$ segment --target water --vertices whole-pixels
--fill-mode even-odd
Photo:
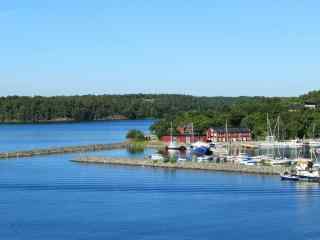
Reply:
[[[205,171],[170,170],[135,167],[128,167],[75,163],[68,160],[80,155],[75,154],[46,156],[14,160],[0,160],[0,239],[11,240],[30,239],[34,240],[75,239],[219,239],[320,239],[320,232],[318,224],[320,209],[320,188],[318,184],[281,182],[278,177],[217,173]],[[97,152],[91,154],[119,156],[131,155],[123,149],[109,152]],[[149,122],[130,122],[129,128],[148,129]],[[116,141],[124,137],[126,131],[120,129],[116,132],[122,136],[107,134],[109,141]],[[11,143],[2,142],[4,149],[14,148]],[[90,123],[86,123],[78,128],[91,129]],[[99,123],[119,126],[119,122]],[[88,139],[93,140],[95,134],[89,133]],[[50,137],[52,143],[58,143],[55,138]],[[35,145],[43,143],[34,138]],[[95,125],[96,133],[100,134],[99,127]],[[71,134],[66,126],[65,135]],[[15,128],[20,126],[12,125],[12,130],[17,132]],[[140,157],[142,153],[137,153],[134,157]]]
[[[28,150],[36,148],[44,148],[70,146],[103,143],[113,143],[125,140],[126,133],[133,128],[141,129],[144,132],[148,132],[150,125],[154,122],[153,120],[131,121],[125,120],[127,121],[109,121],[85,123],[61,123],[39,124],[36,125],[32,124],[0,124],[0,151],[5,151]]]

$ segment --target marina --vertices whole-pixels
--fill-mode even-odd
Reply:
[[[119,231],[119,221],[124,229],[129,228],[130,236],[138,238],[142,235],[152,238],[179,239],[197,238],[199,234],[212,235],[219,231],[225,240],[231,237],[228,225],[236,232],[235,237],[245,228],[253,229],[249,232],[260,239],[270,239],[269,230],[285,239],[289,236],[302,238],[306,234],[316,234],[317,228],[310,223],[315,221],[314,212],[319,207],[316,200],[320,194],[318,183],[303,181],[280,181],[280,173],[291,170],[283,166],[253,166],[232,162],[233,156],[246,157],[241,152],[253,156],[261,153],[255,148],[243,148],[239,143],[233,143],[228,147],[222,143],[212,145],[199,142],[192,147],[210,147],[215,155],[228,156],[229,162],[218,162],[205,156],[197,156],[193,162],[185,155],[185,151],[170,151],[177,159],[170,162],[169,151],[165,150],[166,144],[159,142],[149,142],[143,152],[130,152],[126,145],[118,146],[117,142],[124,143],[128,129],[135,128],[143,130],[148,129],[150,122],[129,121],[125,122],[86,123],[72,125],[65,124],[55,125],[41,125],[42,130],[50,127],[50,144],[44,142],[37,132],[40,127],[31,125],[22,133],[27,136],[32,135],[34,149],[52,149],[52,145],[59,145],[62,139],[77,136],[77,141],[72,142],[76,146],[85,146],[83,139],[91,143],[96,142],[113,148],[108,150],[81,152],[70,152],[63,154],[35,155],[1,160],[0,188],[2,205],[0,223],[0,235],[7,239],[25,238],[36,239],[79,239],[83,237],[90,238],[94,236],[88,229],[94,229],[104,237],[112,239],[116,236],[123,240],[129,234],[125,231]],[[7,126],[0,126],[3,133],[0,137],[2,152],[22,152],[27,146],[18,133],[12,143],[3,141],[15,132],[20,133],[27,126],[11,125],[11,130],[6,132]],[[302,213],[309,228],[300,229],[291,234],[292,224],[298,224]],[[242,216],[246,221],[243,225],[234,224],[234,217]],[[269,229],[264,231],[258,227],[262,224],[269,224]],[[282,224],[275,223],[270,225],[274,219],[274,213]],[[247,210],[254,205],[259,205],[255,212]],[[302,211],[297,216],[293,215],[297,207]],[[196,231],[185,231],[186,228],[196,228]],[[285,224],[288,218],[294,219],[289,224]],[[58,227],[55,231],[51,231],[54,224]],[[266,234],[266,238],[259,237],[262,233]],[[192,219],[192,221],[181,221],[181,219]],[[175,235],[176,228],[182,229]],[[107,130],[93,131],[93,128]],[[241,236],[249,236],[244,231]],[[148,157],[155,155],[155,160]],[[66,226],[70,231],[63,231]],[[19,232],[14,230],[19,226]],[[167,231],[162,231],[164,225]],[[116,133],[112,129],[119,129]]]
[[[319,79],[320,1],[212,1],[208,0],[192,1],[104,1],[100,0],[86,1],[31,1],[2,1],[0,12],[1,39],[0,98],[0,240],[239,240],[319,240],[320,188],[320,96]]]

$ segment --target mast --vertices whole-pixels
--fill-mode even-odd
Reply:
[[[191,135],[192,133],[191,139],[191,143],[195,142],[194,141],[194,126],[192,121],[191,126]]]
[[[170,136],[171,142],[172,144],[173,142],[173,124],[171,120]]]
[[[227,148],[227,154],[229,154],[230,148],[229,144],[229,140],[228,125],[228,121],[226,120],[225,130],[226,134],[226,138]]]
[[[316,125],[317,124],[313,123],[313,139],[315,139],[315,131]]]
[[[279,113],[278,120],[278,124],[277,122],[278,128],[278,141],[280,141],[280,115]]]
[[[226,133],[226,142],[229,142],[229,137],[228,134],[229,136],[228,131],[228,123],[226,119],[225,131]]]

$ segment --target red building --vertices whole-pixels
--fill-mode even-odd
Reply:
[[[172,136],[174,142],[188,144],[195,142],[200,141],[206,142],[207,140],[207,136],[198,136],[182,135],[178,135],[176,136]],[[160,138],[162,142],[169,143],[171,142],[171,136],[163,136]]]
[[[246,128],[229,128],[228,127],[227,132],[225,128],[209,128],[207,131],[207,141],[212,142],[220,142],[233,141],[231,142],[240,141],[251,141],[252,137],[250,129]]]

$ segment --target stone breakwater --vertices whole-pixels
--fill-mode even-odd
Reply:
[[[123,143],[103,144],[96,144],[81,146],[61,147],[57,148],[39,149],[35,149],[26,151],[6,152],[0,153],[0,159],[15,158],[25,157],[29,157],[41,155],[63,154],[70,153],[84,152],[101,151],[107,150],[120,149],[127,148],[129,143],[127,142],[121,142]]]
[[[279,166],[247,166],[238,164],[230,163],[209,163],[200,162],[202,163],[192,162],[179,162],[175,163],[165,162],[159,162],[143,159],[114,158],[104,157],[82,157],[71,161],[81,163],[107,164],[114,165],[137,166],[157,168],[178,169],[201,170],[216,171],[232,172],[252,174],[271,175],[278,175],[282,172],[290,170],[288,168]]]

